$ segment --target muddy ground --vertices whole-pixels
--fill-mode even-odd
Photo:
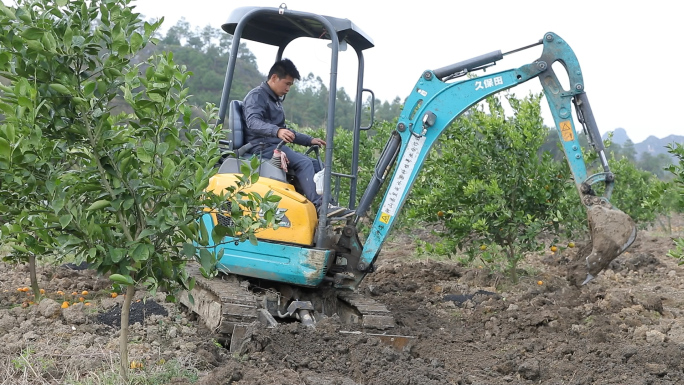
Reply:
[[[530,256],[521,267],[525,272],[514,286],[501,275],[478,266],[464,267],[452,261],[419,260],[408,251],[407,244],[395,243],[384,250],[376,271],[362,283],[363,292],[386,305],[396,317],[397,327],[387,333],[413,337],[400,349],[366,334],[345,333],[356,329],[340,324],[336,318],[321,320],[313,331],[297,323],[283,324],[273,329],[255,329],[241,351],[231,355],[194,318],[174,304],[164,302],[163,294],[135,304],[129,358],[145,363],[138,371],[153,370],[175,361],[195,371],[199,384],[422,384],[684,384],[684,268],[665,255],[672,245],[671,236],[640,230],[636,243],[587,286],[578,289],[563,278],[563,268],[577,248]],[[18,377],[33,379],[30,383],[67,383],[76,376],[83,379],[114,366],[117,359],[117,311],[123,297],[111,298],[108,281],[93,275],[91,271],[49,267],[41,268],[39,279],[49,298],[29,306],[30,296],[16,289],[28,285],[27,268],[0,264],[0,360],[16,367],[10,373],[16,378],[0,377],[0,384],[20,383]],[[195,380],[180,375],[167,383],[188,384]],[[31,369],[17,370],[23,356]],[[64,299],[71,303],[67,309],[60,308]]]

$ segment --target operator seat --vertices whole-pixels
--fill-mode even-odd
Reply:
[[[218,174],[234,173],[241,173],[239,166],[250,161],[244,157],[245,153],[255,146],[249,143],[244,143],[244,130],[247,126],[245,121],[242,101],[238,100],[234,100],[229,103],[228,119],[229,139],[228,149],[234,153],[235,157],[227,156],[219,168]],[[284,171],[270,163],[269,160],[262,160],[258,171],[260,176],[277,180],[287,183],[287,177]]]

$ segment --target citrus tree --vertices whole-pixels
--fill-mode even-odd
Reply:
[[[668,152],[678,159],[678,163],[669,166],[665,169],[673,174],[675,179],[673,179],[674,187],[678,194],[678,206],[679,210],[684,210],[684,145],[681,143],[673,143],[667,146]],[[684,264],[684,238],[680,238],[674,240],[675,244],[675,248],[668,253],[669,256],[679,259],[679,264]]]
[[[574,186],[569,180],[569,169],[566,164],[553,160],[550,153],[538,151],[546,138],[547,130],[543,125],[540,109],[541,95],[531,95],[521,100],[510,94],[506,98],[514,111],[511,117],[505,116],[501,100],[496,97],[486,98],[487,112],[483,106],[472,107],[445,132],[426,163],[407,205],[410,217],[431,223],[441,223],[443,242],[424,246],[428,251],[451,255],[461,250],[471,260],[480,257],[482,261],[492,263],[503,262],[513,281],[517,281],[517,265],[527,252],[538,250],[544,246],[538,236],[544,232],[557,233],[563,229],[571,231],[578,225],[575,220],[567,221],[574,211],[582,211],[579,199],[573,202],[567,197],[576,194]]]
[[[255,231],[278,223],[274,210],[279,197],[246,193],[243,188],[257,180],[254,165],[243,167],[244,176],[235,186],[217,194],[205,192],[210,177],[217,173],[214,166],[221,155],[217,140],[226,136],[221,127],[211,123],[216,114],[212,105],[198,113],[187,106],[188,90],[184,85],[191,74],[175,64],[171,54],[161,54],[136,67],[129,60],[154,40],[152,36],[162,21],[150,24],[133,11],[130,0],[33,0],[19,1],[15,8],[0,4],[0,75],[10,82],[2,90],[0,106],[4,117],[0,125],[0,203],[3,214],[2,238],[14,246],[13,259],[35,258],[51,252],[74,257],[77,263],[84,262],[126,290],[121,317],[121,375],[128,377],[127,328],[131,301],[138,286],[152,293],[161,288],[172,294],[178,288],[190,290],[195,282],[184,270],[185,262],[196,257],[207,274],[214,268],[218,256],[207,246],[209,239],[256,242]],[[218,226],[211,235],[197,220],[205,212],[222,208],[228,199],[232,205],[233,227]]]

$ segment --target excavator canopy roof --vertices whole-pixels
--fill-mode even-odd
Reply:
[[[253,12],[247,20],[241,38],[280,47],[284,47],[292,41],[301,37],[317,38],[330,40],[330,36],[322,22],[314,14],[285,10],[281,15],[278,8],[241,7],[234,10],[230,15],[227,22],[222,25],[222,29],[233,36],[237,28],[238,24],[244,17]],[[353,47],[359,50],[365,50],[374,46],[372,39],[353,23],[349,20],[327,16],[320,16],[330,22],[337,34],[340,42],[345,41]]]

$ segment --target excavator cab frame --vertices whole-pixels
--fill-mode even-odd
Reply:
[[[240,44],[243,39],[277,47],[277,52],[274,62],[283,58],[284,51],[293,41],[302,38],[330,40],[330,65],[329,94],[327,106],[326,137],[327,146],[325,150],[324,169],[324,192],[317,226],[315,244],[319,248],[326,248],[332,246],[330,240],[330,221],[327,216],[327,208],[332,196],[331,189],[333,175],[337,180],[337,185],[342,177],[350,180],[349,201],[348,207],[353,210],[356,200],[360,131],[369,129],[372,125],[372,114],[370,125],[361,128],[362,100],[365,91],[370,93],[372,102],[375,94],[363,87],[365,65],[363,51],[374,46],[373,40],[350,20],[291,10],[283,3],[279,8],[243,7],[235,9],[230,15],[226,23],[222,24],[222,29],[233,36],[233,40],[221,100],[219,106],[219,125],[225,120],[231,101],[230,93],[238,57]],[[354,98],[355,117],[352,129],[354,134],[351,169],[348,174],[334,172],[332,163],[334,148],[335,120],[339,51],[342,46],[351,47],[356,52],[358,60],[356,91]]]

